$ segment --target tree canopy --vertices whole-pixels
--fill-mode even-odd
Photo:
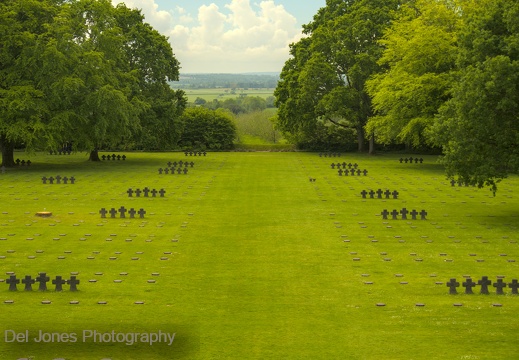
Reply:
[[[109,0],[21,0],[2,2],[0,6],[0,37],[2,41],[0,52],[1,71],[0,82],[0,139],[4,165],[12,165],[12,150],[15,144],[22,143],[28,151],[38,148],[58,149],[66,142],[72,142],[75,150],[91,151],[91,160],[97,160],[97,149],[103,146],[138,143],[153,143],[159,147],[178,142],[180,135],[176,123],[187,102],[181,90],[173,91],[167,82],[178,79],[179,65],[166,38],[147,24],[139,10],[130,9],[121,4],[114,8]]]
[[[365,81],[380,70],[378,63],[383,49],[378,40],[389,23],[398,4],[397,0],[357,0],[353,1],[335,0],[327,0],[326,7],[320,9],[312,22],[304,27],[304,31],[307,36],[291,46],[290,53],[291,57],[285,64],[275,94],[279,111],[276,125],[283,131],[302,138],[311,136],[321,124],[335,128],[344,128],[353,129],[357,134],[359,151],[364,151],[364,126],[372,113],[371,99],[365,91]]]

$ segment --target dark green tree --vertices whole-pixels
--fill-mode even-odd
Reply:
[[[24,146],[28,150],[34,150],[46,127],[49,111],[45,96],[44,87],[53,80],[42,75],[41,69],[44,64],[40,61],[43,49],[41,44],[47,42],[46,37],[48,26],[53,23],[59,5],[58,1],[42,0],[0,1],[0,146],[2,153],[2,165],[7,166],[14,166],[14,145]]]
[[[184,125],[179,145],[183,148],[204,150],[209,149],[219,150],[230,149],[233,147],[233,142],[236,137],[236,127],[233,121],[232,115],[228,112],[222,109],[212,110],[202,107],[196,107],[192,108],[187,108],[184,112],[181,118]]]
[[[365,151],[364,125],[373,114],[371,100],[365,89],[366,79],[381,70],[378,61],[382,54],[383,46],[378,42],[384,30],[389,24],[398,5],[399,0],[327,0],[326,7],[320,9],[312,22],[303,28],[307,37],[292,45],[290,52],[291,57],[285,64],[275,94],[279,110],[278,117],[278,127],[284,132],[300,137],[314,133],[321,124],[356,130],[359,151]]]
[[[453,87],[452,98],[441,108],[439,118],[432,131],[437,144],[443,146],[444,155],[443,161],[449,177],[457,176],[463,182],[481,187],[487,185],[495,192],[498,182],[509,174],[519,170],[519,24],[519,5],[518,1],[498,0],[484,0],[471,3],[463,9],[465,25],[459,33],[459,44],[458,73]]]

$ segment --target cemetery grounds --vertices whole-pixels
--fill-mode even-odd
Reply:
[[[171,153],[126,153],[126,160],[91,163],[84,154],[60,155],[37,154],[31,157],[32,165],[8,170],[0,176],[0,280],[0,359],[431,359],[519,359],[519,297],[506,288],[501,296],[491,284],[488,295],[479,294],[480,286],[473,287],[474,294],[465,294],[462,284],[469,277],[476,282],[486,275],[494,284],[500,277],[507,283],[519,278],[519,200],[519,178],[515,175],[501,182],[495,198],[489,190],[450,184],[435,156],[422,156],[423,163],[399,163],[400,154],[320,156],[316,153],[208,153],[206,157]],[[171,347],[164,343],[82,342],[80,337],[83,330],[122,334],[162,332],[176,333]],[[77,276],[80,281],[74,293],[66,283],[60,293],[49,280],[47,292],[25,291],[21,281],[12,292],[7,282],[13,272],[19,279],[45,271],[49,278]],[[381,211],[403,210],[427,211],[426,219],[382,219]],[[50,341],[42,344],[32,340],[38,332],[78,334],[77,342]],[[100,210],[123,207],[146,210],[144,217],[101,217]],[[158,174],[168,162],[193,161],[187,174]],[[342,176],[330,164],[346,162],[368,171],[366,175]],[[398,191],[398,198],[362,198],[361,191]],[[75,176],[75,184],[43,184],[42,177]],[[164,197],[128,195],[128,191],[146,188],[166,191]],[[6,334],[19,333],[30,332],[28,341],[6,341]],[[448,282],[454,277],[460,284],[457,295],[449,294]],[[52,211],[52,217],[36,217],[36,211]]]

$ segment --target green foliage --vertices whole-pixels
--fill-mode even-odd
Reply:
[[[280,132],[275,129],[272,119],[276,111],[268,110],[258,111],[235,116],[235,122],[237,129],[238,142],[241,142],[245,136],[250,136],[258,138],[268,143],[272,143],[274,144],[283,139]]]
[[[395,142],[409,144],[415,147],[434,141],[426,139],[427,129],[433,124],[439,108],[448,98],[449,91],[453,83],[453,72],[457,55],[456,38],[461,20],[452,1],[448,0],[437,1],[417,0],[403,5],[398,12],[398,17],[386,31],[380,42],[385,49],[379,63],[386,71],[374,75],[366,83],[368,91],[372,99],[376,115],[368,120],[365,131],[375,134],[377,142],[388,144]]]
[[[464,10],[466,24],[460,32],[459,39],[459,54],[457,79],[453,86],[452,97],[441,109],[439,118],[431,132],[438,145],[443,145],[445,155],[443,161],[449,176],[458,176],[466,183],[480,186],[489,185],[495,193],[497,183],[510,173],[519,171],[519,74],[519,27],[517,23],[519,12],[518,2],[502,1],[481,1],[467,6]]]
[[[180,119],[183,123],[183,129],[179,143],[182,148],[206,150],[206,149],[215,150],[225,150],[233,148],[233,142],[236,136],[236,127],[233,121],[232,115],[223,110],[212,110],[200,107],[194,108],[187,108]]]
[[[156,148],[162,148],[176,144],[180,135],[179,126],[175,123],[187,103],[182,90],[171,90],[167,82],[178,79],[179,65],[166,38],[145,23],[141,11],[128,9],[123,5],[113,6],[109,0],[40,1],[23,0],[0,3],[0,37],[4,45],[0,48],[0,103],[0,139],[2,150],[11,148],[15,142],[23,144],[28,151],[37,148],[58,149],[71,140],[75,149],[91,151],[106,146],[113,148],[123,145],[134,144]]]
[[[290,52],[291,57],[285,64],[275,94],[279,110],[278,125],[281,130],[299,137],[304,134],[311,138],[318,122],[334,123],[336,129],[341,128],[354,129],[357,134],[359,151],[364,150],[364,125],[372,114],[371,101],[365,90],[365,83],[368,78],[379,71],[378,61],[382,53],[383,46],[376,41],[382,36],[382,32],[389,23],[399,1],[365,0],[350,1],[328,0],[326,7],[320,9],[313,22],[305,26],[307,37],[292,45]]]

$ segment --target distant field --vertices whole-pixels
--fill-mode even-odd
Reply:
[[[224,100],[230,98],[235,98],[243,95],[250,96],[258,96],[266,99],[267,97],[272,96],[274,92],[274,88],[257,89],[253,89],[247,90],[237,89],[233,94],[231,89],[227,88],[220,88],[216,89],[212,88],[213,89],[191,89],[185,90],[189,102],[193,102],[199,97],[204,99],[207,101],[212,101],[213,99]]]

